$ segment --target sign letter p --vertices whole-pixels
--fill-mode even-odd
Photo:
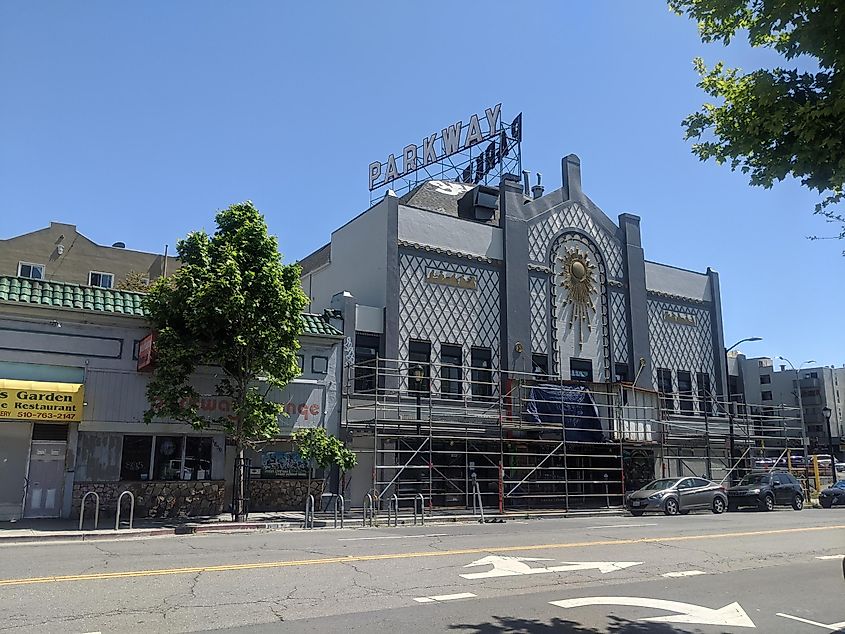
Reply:
[[[369,188],[371,191],[374,187],[376,182],[381,175],[382,169],[381,163],[378,161],[374,161],[369,166]]]

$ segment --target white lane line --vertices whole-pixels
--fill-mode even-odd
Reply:
[[[461,536],[463,535],[445,534],[427,534],[423,535],[411,535],[389,536],[360,537],[358,538],[339,538],[338,541],[359,541],[380,540],[403,539],[423,538],[452,536],[453,537]]]
[[[830,624],[826,624],[783,613],[776,613],[776,615],[785,618],[790,619],[809,624],[833,631],[839,631],[845,624],[845,622]]]
[[[823,560],[836,560],[845,558],[845,555],[839,554],[836,555],[818,556],[817,555],[816,559]]]
[[[458,594],[440,595],[428,597],[423,597],[415,598],[414,601],[421,603],[441,602],[460,599],[474,598],[476,595],[472,593],[456,593]]]
[[[683,571],[671,572],[662,574],[663,577],[670,578],[675,578],[702,575],[706,574],[705,572],[697,570],[689,570],[687,571]]]
[[[616,528],[627,528],[636,527],[655,526],[659,525],[656,523],[640,523],[636,524],[621,524],[607,525],[589,526],[585,529],[593,529]]]

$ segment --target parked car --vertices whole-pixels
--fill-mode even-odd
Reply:
[[[787,472],[757,472],[746,475],[737,486],[729,488],[727,492],[728,500],[728,509],[733,511],[739,508],[752,506],[764,511],[770,511],[777,505],[790,505],[795,510],[802,510],[804,503],[804,495],[800,484],[794,476]]]
[[[660,511],[667,515],[684,515],[695,509],[708,509],[718,515],[727,509],[728,498],[724,488],[718,484],[702,478],[685,477],[655,480],[629,495],[626,501],[627,509],[635,516],[640,516],[649,511]]]
[[[840,480],[830,487],[823,490],[819,496],[819,502],[823,508],[830,508],[835,505],[845,505],[845,480]]]

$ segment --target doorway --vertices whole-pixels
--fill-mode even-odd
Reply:
[[[42,424],[36,423],[33,428],[24,512],[24,518],[49,518],[60,517],[62,508],[64,487],[64,479],[68,425]]]

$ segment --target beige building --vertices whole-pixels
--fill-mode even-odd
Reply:
[[[0,275],[16,276],[47,281],[59,281],[106,288],[119,288],[130,272],[138,273],[142,279],[151,281],[178,268],[180,264],[177,258],[127,249],[123,242],[116,242],[109,246],[99,245],[78,232],[75,225],[51,222],[49,227],[0,241]]]

